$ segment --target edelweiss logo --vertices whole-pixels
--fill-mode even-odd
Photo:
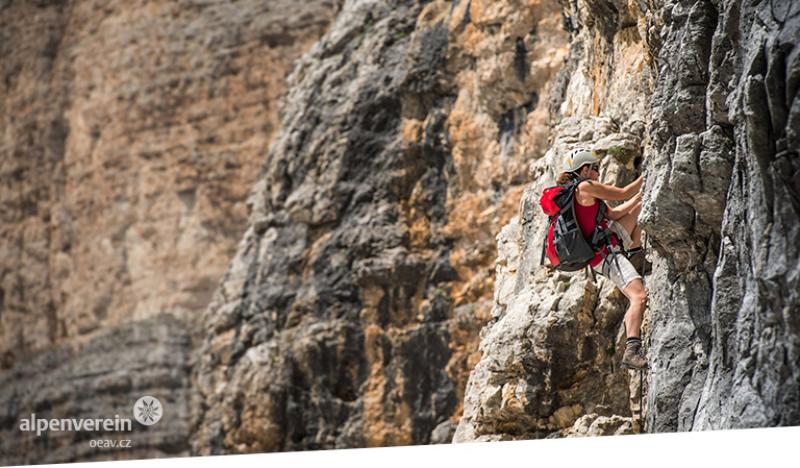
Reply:
[[[157,398],[150,396],[143,396],[136,401],[133,410],[134,417],[141,425],[150,426],[158,422],[161,418],[163,414],[161,402]]]

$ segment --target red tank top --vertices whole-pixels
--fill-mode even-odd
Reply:
[[[587,206],[582,206],[575,198],[574,203],[575,213],[578,224],[584,236],[587,241],[591,240],[591,236],[595,229],[596,225],[596,219],[600,204],[596,200],[593,205]],[[594,267],[600,264],[607,254],[607,247],[603,246],[601,250],[595,254],[594,258],[590,261],[590,265]],[[612,245],[616,246],[616,238],[612,237],[611,241]],[[605,226],[605,222],[601,220],[601,225]]]

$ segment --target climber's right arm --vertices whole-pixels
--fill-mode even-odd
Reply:
[[[623,188],[591,181],[585,181],[581,183],[580,188],[583,193],[599,199],[610,201],[621,201],[629,199],[637,193],[642,184],[643,176],[641,176],[630,184]]]
[[[628,214],[641,204],[642,192],[638,192],[635,196],[621,204],[616,207],[609,206],[606,215],[608,218],[616,221]]]

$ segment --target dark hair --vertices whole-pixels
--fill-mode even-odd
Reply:
[[[556,182],[559,186],[567,183],[573,180],[577,180],[582,178],[579,174],[583,168],[590,164],[587,163],[582,165],[582,166],[571,172],[563,172],[557,177]]]
[[[578,178],[578,177],[577,173],[573,172],[563,172],[557,177],[556,182],[558,185],[562,185],[566,184],[571,181]]]

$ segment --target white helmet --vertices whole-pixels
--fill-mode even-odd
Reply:
[[[584,165],[597,163],[598,161],[590,150],[583,148],[579,148],[570,152],[565,159],[563,170],[565,172],[578,172]]]

